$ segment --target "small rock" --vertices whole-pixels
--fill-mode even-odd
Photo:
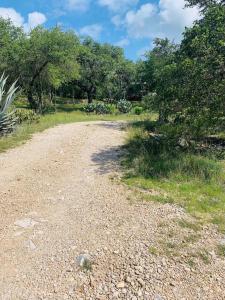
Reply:
[[[223,246],[225,246],[225,236],[222,240],[221,238],[220,244]]]
[[[164,257],[162,260],[162,266],[164,266],[165,268],[166,264],[166,259]]]
[[[138,296],[141,297],[142,295],[142,291],[140,289],[138,292]]]
[[[36,245],[30,240],[29,240],[25,242],[25,245],[29,250],[34,251],[36,249]]]
[[[14,224],[19,227],[24,228],[31,228],[33,227],[37,224],[39,223],[30,218],[24,218],[26,219],[17,220]]]
[[[76,259],[76,261],[78,266],[87,270],[91,270],[92,268],[92,264],[91,259],[89,255],[90,254],[83,254],[79,255]]]
[[[125,288],[125,284],[122,280],[122,282],[120,282],[117,284],[117,288],[121,289]]]
[[[132,281],[133,280],[129,277],[126,277],[126,281],[127,283],[131,283]]]
[[[140,278],[137,279],[137,280],[140,285],[143,286],[145,285],[145,282]]]

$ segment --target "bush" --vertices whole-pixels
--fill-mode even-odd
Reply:
[[[131,111],[132,107],[132,106],[131,102],[128,101],[124,99],[120,100],[117,104],[117,107],[120,113],[129,113]]]
[[[20,124],[25,122],[30,123],[34,122],[38,122],[40,118],[39,115],[36,114],[33,110],[23,109],[16,109],[14,113],[14,114],[16,118],[18,123]]]
[[[133,112],[134,110],[134,114],[139,115],[141,115],[142,114],[144,110],[143,107],[137,106],[135,108],[134,106]]]
[[[109,105],[102,103],[97,103],[95,109],[95,113],[98,114],[110,114],[111,112]]]
[[[56,111],[56,106],[52,103],[49,101],[45,101],[43,104],[43,109],[42,107],[41,112],[42,114],[46,114],[55,113]]]
[[[127,154],[124,162],[129,168],[133,170],[134,174],[148,178],[171,178],[174,176],[182,178],[195,178],[202,181],[209,181],[219,177],[220,173],[222,172],[221,165],[216,161],[212,155],[204,155],[200,152],[189,149],[186,151],[176,145],[174,140],[160,134],[151,133],[140,127],[138,128],[133,128],[130,132],[130,136],[127,145]]]
[[[145,109],[150,110],[154,107],[154,104],[156,100],[157,94],[155,93],[148,93],[147,95],[143,97],[142,102],[143,105]]]
[[[92,103],[85,105],[83,108],[83,110],[87,113],[91,113],[95,112],[96,105],[93,103]]]
[[[92,103],[84,106],[83,110],[87,113],[105,114],[111,114],[115,113],[116,109],[115,105],[111,104],[99,103]]]
[[[110,114],[116,114],[117,112],[117,108],[115,104],[107,104],[108,107],[110,111]]]

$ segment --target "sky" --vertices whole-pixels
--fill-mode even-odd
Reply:
[[[200,17],[197,8],[185,8],[185,0],[0,0],[0,16],[4,18],[10,18],[16,26],[23,26],[27,32],[39,24],[49,28],[56,25],[60,25],[64,30],[71,29],[81,36],[89,36],[102,43],[107,42],[124,48],[125,54],[128,59],[136,60],[142,56],[144,52],[152,48],[154,38],[159,37],[167,37],[177,42],[181,41],[183,29],[192,25],[194,21]]]

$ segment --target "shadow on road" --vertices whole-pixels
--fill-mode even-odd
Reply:
[[[122,154],[122,150],[120,146],[116,146],[112,147],[109,147],[98,152],[99,153],[94,153],[91,158],[95,165],[98,166],[96,173],[101,174],[107,174],[109,173],[118,171],[120,168],[119,160]],[[101,123],[96,125],[102,127],[112,130],[122,131],[126,128],[127,124],[122,122],[109,122],[105,123]],[[110,134],[109,137],[110,139]]]
[[[98,168],[96,172],[96,173],[101,174],[107,174],[113,172],[118,171],[120,167],[119,162],[119,158],[121,157],[122,153],[121,147],[112,147],[107,149],[106,149],[92,155],[92,160]]]

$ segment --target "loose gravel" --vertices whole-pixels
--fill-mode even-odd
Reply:
[[[129,299],[133,300],[146,299],[160,300],[173,299],[197,299],[218,300],[225,299],[225,259],[217,254],[217,244],[225,238],[217,232],[216,226],[202,225],[200,229],[178,225],[195,221],[180,208],[173,205],[140,201],[141,193],[127,188],[117,179],[121,176],[118,160],[126,133],[124,123],[116,122],[93,122],[62,125],[36,135],[24,145],[0,155],[0,210],[1,214],[0,233],[0,299],[31,300],[46,299],[97,299]]]

